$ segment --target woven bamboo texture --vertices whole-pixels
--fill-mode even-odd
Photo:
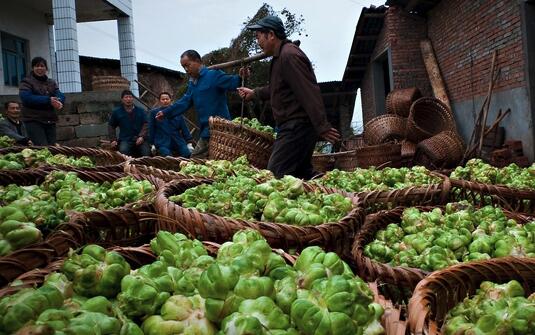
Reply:
[[[209,120],[210,133],[209,150],[209,159],[222,159],[231,161],[245,154],[251,165],[261,169],[266,169],[271,154],[274,142],[273,136],[233,122],[217,117],[211,117]]]
[[[194,179],[196,176],[187,175],[179,172],[181,163],[186,162],[192,162],[200,164],[205,164],[205,159],[191,159],[171,157],[164,157],[156,156],[154,157],[144,157],[131,159],[124,164],[124,172],[128,174],[133,174],[150,175],[156,177],[165,181],[169,181],[177,179]]]
[[[377,281],[391,285],[395,287],[404,288],[412,291],[422,279],[429,275],[429,272],[416,268],[393,266],[386,264],[377,262],[364,255],[364,249],[366,245],[374,241],[376,233],[381,229],[385,229],[387,225],[392,223],[399,224],[405,207],[398,207],[394,209],[381,211],[367,216],[364,223],[354,241],[352,248],[352,255],[356,264],[358,275],[366,281]],[[520,225],[531,221],[531,218],[517,213],[505,212],[507,217],[516,220]],[[434,208],[444,208],[439,206],[416,206],[420,211],[425,212],[430,211]]]
[[[394,167],[398,166],[401,161],[401,144],[387,143],[389,144],[383,144],[371,146],[365,146],[352,151],[347,152],[337,157],[335,167],[341,170],[348,171],[353,171],[356,167],[364,168],[368,168],[372,166],[379,167],[384,167],[389,166]]]
[[[416,288],[408,306],[409,319],[408,323],[412,334],[423,335],[423,334],[436,335],[441,334],[440,329],[448,311],[468,296],[473,296],[483,281],[490,281],[498,283],[504,283],[514,279],[520,282],[527,294],[535,293],[535,259],[507,257],[476,262],[459,264],[440,271],[435,272],[420,282]]]
[[[386,100],[386,114],[395,114],[403,117],[407,117],[410,112],[410,108],[413,102],[422,96],[420,90],[414,87],[412,88],[400,89],[396,89],[392,91],[387,95]]]
[[[455,121],[452,112],[446,105],[436,98],[424,97],[415,101],[411,106],[407,124],[407,138],[413,142],[418,143],[423,140],[444,131],[455,131]]]
[[[376,117],[367,122],[364,127],[363,140],[368,145],[377,145],[385,143],[402,141],[406,137],[407,123],[407,118],[393,114],[384,114]]]
[[[450,179],[452,190],[450,197],[450,201],[456,201],[464,199],[469,201],[474,204],[481,206],[490,204],[499,206],[511,211],[524,213],[530,215],[535,215],[535,190],[523,189],[517,189],[502,185],[495,185],[469,181],[456,179]]]
[[[19,152],[27,148],[36,150],[47,149],[54,155],[61,154],[68,156],[73,156],[78,158],[84,156],[88,156],[95,163],[95,167],[89,168],[83,168],[61,165],[46,165],[40,166],[55,169],[69,170],[74,169],[100,172],[122,172],[124,163],[131,158],[116,151],[111,151],[99,149],[79,147],[57,146],[32,146],[28,147],[18,146],[6,148],[0,149],[0,155]]]
[[[355,135],[343,141],[341,147],[348,151],[354,150],[361,147],[365,145],[364,140],[362,135]]]
[[[92,91],[119,91],[123,90],[130,89],[130,85],[129,81],[125,78],[120,76],[94,76],[92,79]]]
[[[464,146],[462,140],[456,132],[452,131],[444,131],[418,143],[414,160],[415,164],[422,165],[432,169],[437,169],[456,167],[462,159],[464,154]]]
[[[18,283],[16,286],[8,286],[0,289],[0,298],[14,294],[24,288],[35,287],[41,286],[47,275],[56,271],[60,271],[65,259],[59,259],[50,264],[46,268],[40,269],[34,269],[22,274],[16,279]],[[405,335],[405,322],[400,320],[400,311],[387,299],[378,293],[377,286],[372,283],[368,284],[374,295],[374,301],[379,304],[384,308],[385,312],[381,320],[381,323],[385,329],[385,335]],[[142,266],[156,261],[156,256],[151,250],[149,245],[146,244],[138,247],[115,247],[107,249],[116,252],[123,256],[130,265],[132,269],[136,269]],[[287,253],[280,249],[273,249],[273,251],[285,259],[288,264],[293,265],[297,257]],[[215,256],[221,245],[213,242],[202,242],[212,256]]]
[[[355,208],[338,222],[322,224],[315,226],[298,226],[276,223],[227,218],[207,213],[203,213],[194,208],[185,208],[169,200],[169,196],[180,194],[188,189],[212,181],[206,180],[179,180],[167,184],[159,189],[156,198],[156,211],[161,217],[159,224],[159,229],[183,233],[200,240],[206,240],[220,243],[230,240],[235,232],[244,229],[253,229],[259,231],[266,239],[272,247],[287,249],[294,248],[301,249],[310,245],[318,245],[328,250],[341,252],[348,249],[355,233],[363,222],[364,214],[362,209],[356,206],[358,201],[350,195],[345,195],[352,198]],[[334,190],[305,184],[305,191],[311,191],[319,189],[323,192],[328,193],[341,192]]]
[[[325,153],[327,154],[314,154],[312,157],[311,162],[313,167],[315,171],[320,172],[325,172],[329,171],[333,169],[335,164],[335,158],[334,154],[330,153]]]

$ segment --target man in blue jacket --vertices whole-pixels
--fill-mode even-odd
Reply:
[[[226,91],[235,91],[241,84],[241,77],[237,75],[230,75],[220,70],[212,70],[205,67],[198,52],[193,50],[187,50],[181,55],[180,60],[182,66],[186,72],[190,77],[187,90],[183,97],[178,100],[170,106],[157,113],[156,119],[161,120],[165,117],[171,119],[184,113],[192,107],[196,110],[200,126],[200,138],[195,148],[191,155],[199,157],[206,155],[208,151],[209,132],[208,121],[210,116],[218,116],[226,119],[230,119],[230,115],[227,103]],[[248,71],[245,69],[240,69],[240,76],[247,75]]]
[[[134,105],[134,100],[133,93],[129,90],[124,90],[121,94],[121,106],[114,109],[110,118],[108,125],[110,139],[112,148],[119,146],[119,151],[125,155],[134,156],[150,156],[150,149],[146,140],[147,136],[147,117],[143,109]],[[120,130],[118,140],[116,137],[116,129],[118,126]]]
[[[159,96],[160,107],[152,110],[149,117],[149,142],[155,146],[161,156],[170,156],[174,151],[181,157],[189,158],[191,154],[187,142],[192,142],[192,137],[188,128],[182,115],[180,115],[172,119],[168,119],[166,118],[161,121],[157,121],[155,118],[157,113],[171,104],[171,95],[167,92],[162,92]]]

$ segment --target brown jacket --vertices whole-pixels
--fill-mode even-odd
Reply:
[[[22,121],[35,121],[49,123],[55,123],[58,119],[57,113],[50,102],[50,97],[57,97],[63,104],[65,101],[65,97],[58,87],[56,81],[45,76],[41,77],[37,77],[31,72],[28,76],[21,81],[19,88],[19,96],[22,102]]]
[[[318,135],[332,128],[327,119],[319,87],[310,61],[301,49],[287,40],[285,40],[275,54],[272,59],[270,71],[270,80],[268,86],[255,89],[256,96],[263,100],[270,100],[274,118],[278,126],[289,120],[298,119],[310,120]]]

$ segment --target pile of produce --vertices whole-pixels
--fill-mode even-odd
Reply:
[[[101,184],[82,180],[73,172],[56,171],[49,174],[41,185],[21,186],[12,184],[4,187],[0,187],[0,235],[0,257],[12,251],[41,240],[42,235],[40,230],[48,231],[60,223],[66,221],[68,211],[87,211],[107,209],[118,207],[140,200],[144,195],[153,191],[153,186],[147,180],[137,181],[131,177],[127,177],[116,180],[112,183],[106,182]]]
[[[501,209],[487,206],[477,210],[466,202],[447,204],[444,214],[441,209],[437,208],[429,212],[421,212],[416,208],[408,208],[404,210],[400,223],[391,223],[384,229],[377,232],[374,241],[365,246],[364,255],[382,263],[387,263],[393,266],[402,266],[418,268],[428,271],[435,271],[462,262],[510,256],[525,257],[535,257],[535,222],[530,222],[524,225],[518,224],[515,220],[507,218]]]
[[[442,329],[443,335],[482,334],[535,334],[535,293],[526,298],[524,290],[519,282],[513,280],[507,283],[499,285],[488,281],[482,282],[475,296],[468,298],[449,311]]]
[[[498,168],[485,163],[480,159],[472,159],[466,163],[465,167],[458,167],[452,172],[451,177],[453,179],[460,179],[475,182],[498,185],[504,185],[512,188],[523,189],[535,189],[535,164],[534,164],[528,168],[522,168],[513,163],[506,167],[502,168]]]
[[[331,222],[336,222],[347,214],[352,208],[351,200],[337,193],[325,194],[319,191],[313,192],[305,192],[302,180],[290,176],[286,176],[280,179],[272,179],[266,182],[259,184],[252,178],[238,176],[210,184],[204,184],[188,189],[180,195],[170,196],[169,200],[179,203],[182,207],[195,208],[202,212],[210,213],[225,217],[237,218],[249,220],[257,220],[305,226],[310,225],[316,225]]]
[[[202,177],[219,180],[223,180],[230,176],[236,175],[258,179],[266,179],[273,178],[273,174],[268,170],[259,170],[250,166],[246,156],[244,155],[232,162],[227,160],[208,160],[202,163],[196,163],[193,161],[182,161],[180,164],[180,168],[179,172],[189,176]]]
[[[231,121],[238,124],[242,124],[255,130],[266,133],[274,137],[276,136],[274,129],[270,126],[261,124],[258,119],[254,118],[241,117],[237,117]]]
[[[411,168],[404,167],[402,168],[386,168],[379,170],[375,168],[364,169],[358,168],[351,172],[343,171],[336,169],[328,172],[319,179],[313,181],[321,185],[351,192],[356,192],[382,190],[401,189],[413,186],[417,186],[433,184],[439,184],[442,178],[431,175],[429,170],[421,166],[416,166]]]
[[[373,301],[373,295],[366,283],[352,273],[347,264],[334,253],[326,253],[318,247],[310,247],[304,250],[293,266],[288,265],[282,257],[274,252],[257,231],[242,231],[235,234],[232,241],[223,244],[215,258],[210,256],[199,241],[187,239],[184,235],[160,231],[150,244],[152,251],[158,256],[157,260],[133,271],[122,256],[93,245],[86,246],[80,255],[72,254],[64,264],[61,273],[50,274],[41,288],[26,289],[0,300],[0,332],[11,333],[23,330],[28,333],[58,332],[62,334],[145,334],[149,335],[194,334],[212,335],[219,334],[277,334],[281,335],[314,334],[361,334],[374,335],[385,334],[379,321],[384,309]]]
[[[61,154],[52,155],[52,154],[47,148],[38,150],[26,148],[19,152],[10,153],[0,156],[0,169],[15,170],[20,170],[26,168],[35,168],[44,165],[60,165],[84,168],[94,167],[95,165],[90,157],[84,156],[78,158]]]
[[[9,147],[14,146],[16,142],[15,141],[13,138],[3,135],[5,136],[0,136],[0,148],[5,148]]]

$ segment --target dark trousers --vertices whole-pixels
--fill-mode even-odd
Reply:
[[[150,148],[148,143],[145,141],[141,144],[140,145],[136,145],[135,141],[120,141],[119,144],[119,151],[123,154],[130,156],[135,157],[151,156]]]
[[[303,120],[290,120],[279,126],[279,130],[268,165],[268,169],[278,178],[282,177],[285,175],[291,175],[298,178],[309,179],[315,175],[311,162],[311,160],[316,143],[318,139],[318,135],[310,122]]]
[[[177,153],[181,157],[188,158],[192,155],[189,149],[188,149],[186,141],[182,138],[172,140],[167,143],[156,143],[155,145],[158,151],[161,156],[170,156],[174,153]]]
[[[56,123],[46,123],[35,121],[25,121],[24,124],[29,138],[34,145],[42,146],[55,145],[56,141]]]

